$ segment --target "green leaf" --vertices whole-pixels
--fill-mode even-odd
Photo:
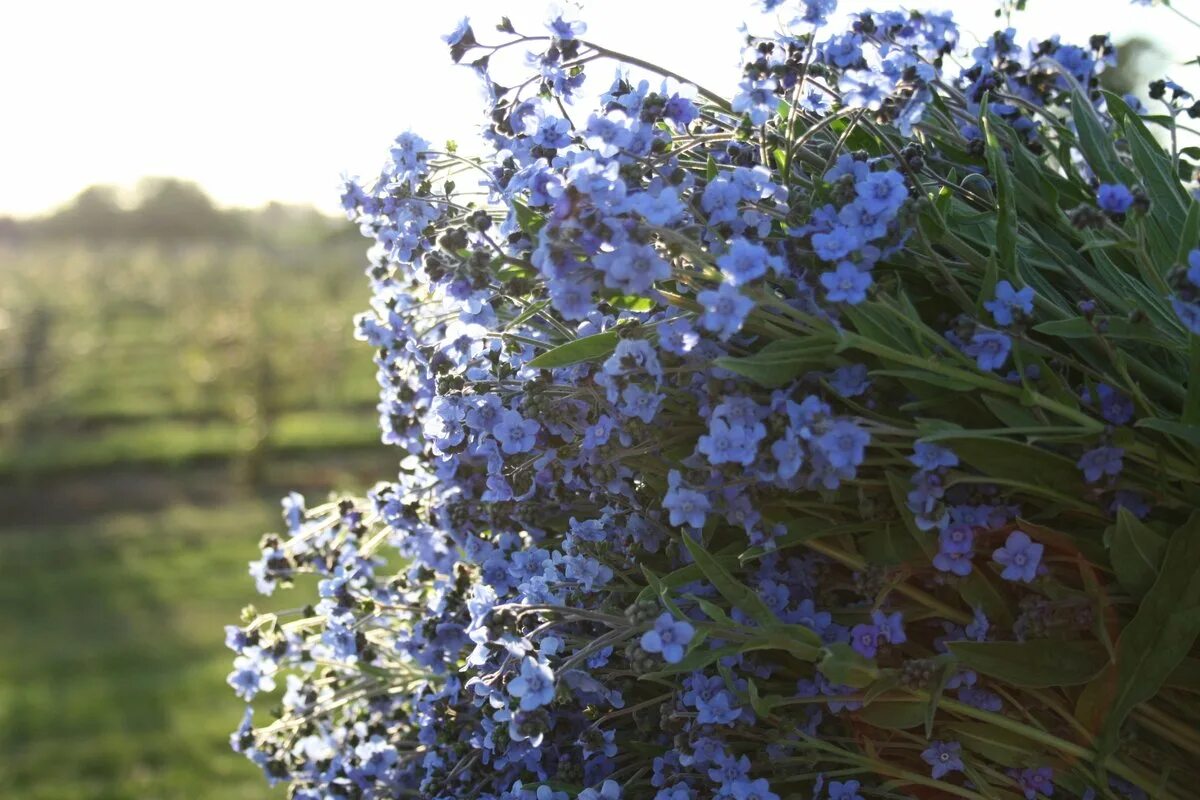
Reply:
[[[899,378],[903,380],[912,380],[947,389],[960,392],[971,391],[977,391],[978,386],[955,378],[921,370],[884,369],[882,370],[873,370],[870,374],[874,376],[887,376]]]
[[[1118,510],[1117,522],[1107,530],[1111,563],[1121,585],[1135,597],[1141,597],[1149,590],[1157,576],[1166,542],[1163,538],[1143,523],[1126,508],[1122,507]]]
[[[832,342],[821,337],[808,337],[804,339],[784,339],[773,341],[754,354],[743,357],[726,357],[715,359],[715,365],[748,378],[767,388],[775,388],[785,385],[804,373],[827,366],[833,351]]]
[[[988,760],[1007,767],[1026,766],[1035,753],[1031,753],[1029,740],[1017,734],[984,722],[964,722],[945,723],[942,728],[949,732],[969,750],[983,756]]]
[[[1106,102],[1111,113],[1122,123],[1121,127],[1136,169],[1150,196],[1150,214],[1162,220],[1169,230],[1178,231],[1183,226],[1185,217],[1184,204],[1186,197],[1170,156],[1162,148],[1139,117],[1131,112],[1122,98],[1106,91]]]
[[[536,368],[555,368],[598,359],[606,356],[614,350],[619,340],[616,331],[606,331],[570,341],[541,354],[529,362],[528,366]]]
[[[1169,687],[1200,694],[1200,659],[1194,658],[1185,658],[1172,672],[1165,681],[1165,685]]]
[[[607,302],[616,307],[636,312],[647,312],[654,309],[657,304],[653,299],[632,295],[618,295],[607,298]]]
[[[1004,151],[996,135],[990,114],[985,113],[981,120],[986,146],[986,153],[989,171],[995,180],[997,189],[997,223],[996,232],[997,264],[1002,275],[1009,277],[1017,275],[1017,238],[1018,224],[1012,174],[1009,168]]]
[[[885,522],[881,527],[857,540],[859,552],[872,564],[889,565],[896,565],[908,563],[922,555],[923,551],[901,525]]]
[[[871,660],[865,658],[846,643],[838,642],[826,646],[823,650],[822,656],[816,667],[833,684],[861,688],[868,687],[880,677],[880,671]]]
[[[807,627],[797,624],[774,623],[764,627],[749,640],[750,649],[778,649],[789,653],[804,661],[816,661],[820,656],[823,642],[820,636]]]
[[[513,198],[510,202],[516,216],[518,224],[523,231],[532,236],[536,235],[545,222],[544,216],[531,210],[529,207],[519,200]]]
[[[1093,172],[1105,183],[1129,183],[1127,170],[1121,167],[1110,136],[1089,99],[1077,89],[1073,94],[1071,105],[1072,117],[1075,125],[1079,146]]]
[[[938,671],[937,678],[924,709],[924,733],[927,740],[931,737],[938,704],[954,672],[952,664],[944,663]]]
[[[705,615],[709,617],[712,621],[730,626],[735,625],[733,621],[724,610],[717,605],[709,601],[694,595],[687,595],[687,597],[698,605]]]
[[[1191,250],[1200,247],[1200,203],[1193,198],[1188,205],[1188,209],[1181,235],[1175,261],[1178,264],[1186,264],[1188,256]]]
[[[1141,603],[1135,616],[1122,631],[1117,643],[1117,662],[1109,670],[1115,670],[1115,687],[1097,742],[1097,751],[1103,755],[1112,754],[1118,745],[1121,727],[1131,710],[1137,705],[1153,697],[1188,654],[1200,633],[1200,542],[1200,510],[1170,537],[1163,559],[1161,571]],[[1104,681],[1106,676],[1102,674],[1096,681]]]
[[[1082,496],[1085,488],[1082,477],[1072,460],[1037,447],[1005,439],[973,439],[970,431],[963,431],[963,437],[954,437],[952,448],[962,461],[979,470],[990,477],[1005,478],[1032,487],[1052,487],[1058,493]]]
[[[1108,658],[1102,643],[1090,641],[1064,641],[1056,639],[1019,642],[973,642],[967,641],[949,642],[946,646],[963,665],[978,672],[1014,685],[1027,688],[1042,688],[1079,685],[1087,683],[1098,675],[1108,663]]]
[[[1189,361],[1187,391],[1182,414],[1182,422],[1191,426],[1200,425],[1200,335],[1192,334],[1190,338]]]
[[[534,316],[549,304],[549,300],[543,300],[531,304],[508,324],[504,330],[508,331],[514,330]]]
[[[856,717],[872,726],[888,730],[904,730],[922,726],[925,716],[924,704],[914,699],[910,701],[877,700],[856,712]]]
[[[740,609],[763,626],[779,623],[777,617],[756,592],[740,582],[715,558],[698,542],[686,533],[682,538],[687,549],[705,577],[730,604]]]
[[[1136,324],[1122,317],[1095,317],[1095,324],[1103,323],[1106,327],[1102,336],[1111,339],[1129,339],[1173,346],[1177,345],[1179,340],[1150,324]],[[1065,339],[1088,339],[1100,336],[1093,323],[1082,317],[1044,322],[1033,327],[1036,332]]]
[[[864,706],[871,704],[880,696],[886,692],[896,688],[902,683],[901,673],[897,670],[888,670],[877,680],[870,686],[864,694],[862,702]]]
[[[773,708],[786,699],[779,695],[769,695],[765,697],[761,696],[756,685],[753,680],[748,680],[748,689],[749,701],[752,709],[758,717],[763,718],[771,716]]]

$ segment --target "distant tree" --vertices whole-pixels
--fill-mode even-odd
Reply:
[[[135,238],[174,241],[194,239],[217,239],[236,238],[242,229],[234,216],[217,208],[209,196],[195,183],[174,178],[147,178],[140,183],[137,190],[138,202],[130,214],[130,232]]]
[[[64,207],[48,218],[40,226],[44,232],[54,237],[79,238],[97,240],[106,240],[124,237],[127,227],[125,213],[120,204],[114,186],[98,185],[86,188]]]

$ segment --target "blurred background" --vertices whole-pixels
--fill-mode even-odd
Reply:
[[[0,74],[7,76],[0,129],[0,701],[0,796],[10,799],[275,797],[254,768],[229,752],[227,735],[240,719],[239,703],[223,683],[230,666],[221,631],[255,595],[245,571],[261,533],[276,528],[279,496],[295,488],[316,501],[335,491],[361,491],[392,473],[396,458],[377,441],[372,352],[352,338],[351,317],[368,305],[362,238],[338,213],[338,173],[373,174],[393,136],[410,127],[436,143],[451,138],[472,152],[481,104],[473,74],[452,68],[439,36],[470,14],[482,41],[498,13],[510,14],[520,31],[540,28],[544,2],[463,2],[446,9],[372,0],[350,4],[215,0],[205,3],[45,1],[0,4]],[[693,3],[608,0],[584,8],[592,39],[657,61],[718,91],[730,92],[736,82],[739,22],[767,27],[747,2],[697,12]],[[1035,38],[1058,32],[1071,42],[1110,32],[1131,57],[1109,77],[1112,88],[1142,93],[1145,81],[1165,73],[1197,89],[1193,29],[1166,8],[1135,9],[1125,0],[1095,0],[1086,4],[1031,0],[1018,28]],[[990,1],[931,3],[955,11],[965,30],[983,36],[997,25]],[[597,87],[609,80],[603,68],[591,73]]]

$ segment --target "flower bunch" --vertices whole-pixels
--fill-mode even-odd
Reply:
[[[344,207],[369,238],[372,311],[357,319],[357,336],[375,348],[383,441],[400,449],[399,475],[367,494],[310,508],[294,494],[283,502],[287,534],[266,536],[251,573],[264,594],[315,574],[318,601],[290,613],[249,613],[227,636],[236,657],[230,684],[244,700],[283,689],[265,723],[250,709],[231,743],[298,799],[419,797],[499,800],[940,797],[1187,797],[1200,750],[1196,639],[1200,631],[1200,464],[1196,457],[1200,416],[1200,203],[1188,193],[1178,154],[1164,152],[1147,128],[1175,118],[1147,116],[1099,88],[1098,75],[1116,54],[1105,36],[1078,47],[1054,39],[1020,46],[1013,30],[995,33],[957,70],[959,33],[949,13],[863,12],[836,29],[834,0],[806,0],[791,7],[768,1],[783,29],[748,39],[733,99],[585,39],[584,23],[558,16],[530,35],[503,18],[490,45],[466,20],[445,38],[454,60],[476,69],[487,88],[490,156],[476,160],[402,133],[378,181],[346,184]],[[524,77],[499,83],[502,60],[524,52]],[[619,62],[615,79],[593,92],[590,77],[603,60]]]

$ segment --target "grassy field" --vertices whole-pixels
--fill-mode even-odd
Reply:
[[[241,607],[258,599],[245,569],[263,532],[278,529],[278,496],[294,486],[317,500],[332,488],[361,491],[396,462],[378,442],[371,350],[352,338],[351,316],[367,305],[361,242],[337,237],[301,244],[164,247],[39,245],[29,249],[0,249],[0,609],[0,797],[15,800],[230,800],[277,797],[256,769],[229,750],[228,735],[240,720],[242,706],[225,684],[232,656],[223,646],[223,625],[237,621]]]
[[[24,800],[187,798],[191,800],[271,797],[258,771],[228,750],[228,733],[240,720],[240,704],[223,685],[230,659],[222,644],[222,625],[236,621],[239,609],[256,597],[245,571],[260,532],[277,527],[276,503],[263,498],[211,509],[180,506],[157,512],[116,514],[65,526],[41,526],[0,530],[0,642],[0,770],[2,796]]]
[[[161,461],[175,464],[221,457],[250,457],[263,451],[359,447],[375,442],[373,406],[377,395],[369,348],[353,340],[352,316],[366,307],[367,289],[361,268],[363,247],[358,240],[337,237],[319,244],[274,245],[96,246],[39,245],[0,251],[0,477]]]

